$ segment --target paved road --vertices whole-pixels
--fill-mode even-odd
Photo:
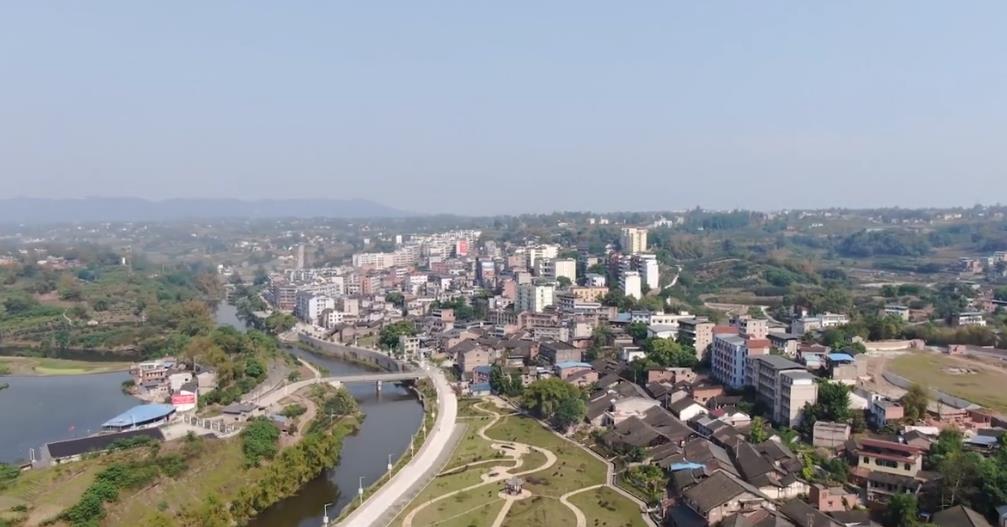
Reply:
[[[439,470],[438,460],[442,458],[442,452],[452,444],[457,414],[457,400],[447,380],[439,369],[431,369],[428,374],[437,391],[437,417],[430,435],[414,458],[340,524],[344,527],[363,527],[378,526],[381,519],[387,511],[401,504],[417,480],[423,479],[428,474]]]

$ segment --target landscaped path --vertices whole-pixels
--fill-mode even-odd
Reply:
[[[550,450],[532,445],[513,441],[502,441],[493,439],[485,433],[505,416],[476,404],[473,408],[491,416],[491,420],[477,431],[477,435],[489,443],[492,448],[512,458],[516,463],[512,466],[495,466],[482,476],[482,482],[437,497],[420,504],[409,512],[403,520],[402,527],[412,527],[415,516],[431,505],[455,495],[506,480],[512,477],[531,474],[545,470],[553,466],[557,461],[557,456]],[[578,527],[587,527],[586,515],[567,499],[576,494],[596,489],[606,484],[597,484],[569,492],[560,497],[559,501],[574,513]],[[520,496],[501,496],[505,503],[493,522],[492,527],[501,527],[513,503],[519,499],[526,499],[532,495],[525,489]],[[523,465],[523,457],[533,450],[538,451],[546,457],[546,462],[540,466],[521,472],[513,472]],[[451,470],[482,464],[496,460],[484,460],[455,467]],[[491,400],[499,407],[506,408],[506,403],[495,398]]]

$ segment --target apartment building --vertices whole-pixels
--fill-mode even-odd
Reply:
[[[643,228],[626,227],[621,230],[620,245],[623,252],[629,254],[635,254],[647,251],[647,229]]]
[[[737,389],[743,388],[747,383],[747,364],[750,356],[761,355],[768,355],[770,347],[768,340],[762,339],[749,339],[736,333],[715,334],[711,350],[711,363],[712,373],[715,378],[730,388]]]
[[[882,315],[887,316],[894,316],[906,321],[910,320],[910,308],[903,305],[885,305],[882,310]]]
[[[624,295],[627,297],[638,299],[642,298],[642,280],[639,272],[633,271],[629,271],[622,273],[620,279]]]
[[[516,305],[518,312],[526,311],[534,313],[540,313],[547,307],[555,304],[555,286],[550,284],[536,284],[530,283],[519,285],[517,289],[517,296]]]
[[[652,254],[634,254],[632,263],[635,270],[640,273],[643,284],[652,290],[656,290],[659,286],[659,268],[656,255]]]
[[[327,310],[335,310],[335,300],[329,296],[317,294],[310,291],[299,291],[296,295],[296,305],[295,312],[296,316],[306,323],[315,324],[319,324],[322,313]]]
[[[572,315],[596,314],[602,307],[602,303],[595,301],[586,301],[567,291],[563,291],[555,294],[555,304],[561,313]]]
[[[715,325],[706,318],[696,317],[681,319],[677,320],[678,330],[678,339],[693,346],[696,351],[697,357],[701,359],[708,355],[713,341],[713,329]]]
[[[802,335],[812,331],[817,331],[847,324],[849,323],[849,319],[847,315],[841,314],[826,313],[821,315],[800,318],[793,321],[791,325],[791,333]]]
[[[781,356],[765,354],[747,358],[746,384],[754,388],[757,396],[767,407],[772,409],[772,421],[787,426],[792,426],[799,422],[801,409],[808,403],[813,404],[817,399],[817,386],[814,382],[814,376],[808,373],[802,365]]]
[[[538,275],[553,280],[557,280],[561,277],[568,279],[571,283],[576,284],[576,260],[567,258],[548,259],[544,258],[537,261],[536,268]]]

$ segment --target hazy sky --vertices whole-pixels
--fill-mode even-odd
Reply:
[[[965,205],[1007,200],[1007,2],[851,1],[536,2],[422,1],[394,2],[131,2],[4,2],[0,12],[0,196],[77,197],[88,195],[150,197],[360,197],[420,212],[492,213],[582,209],[756,208],[900,205]]]

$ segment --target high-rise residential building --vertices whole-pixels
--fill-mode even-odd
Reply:
[[[536,269],[536,261],[540,259],[555,259],[558,255],[559,249],[558,245],[546,244],[541,245],[526,247],[527,265],[527,269]]]
[[[297,246],[296,267],[298,269],[305,269],[305,245],[302,243]]]
[[[652,254],[636,254],[633,258],[633,266],[640,274],[643,282],[650,290],[656,290],[659,286],[659,268],[656,255]]]
[[[539,284],[530,283],[518,285],[516,305],[518,312],[526,311],[536,313],[542,312],[546,307],[554,305],[555,287],[551,284]]]
[[[623,292],[625,296],[637,299],[642,298],[641,277],[638,271],[627,271],[622,274],[621,283],[622,281]]]
[[[647,251],[647,229],[643,228],[627,227],[622,229],[620,241],[620,245],[623,252],[629,254],[635,254]]]

